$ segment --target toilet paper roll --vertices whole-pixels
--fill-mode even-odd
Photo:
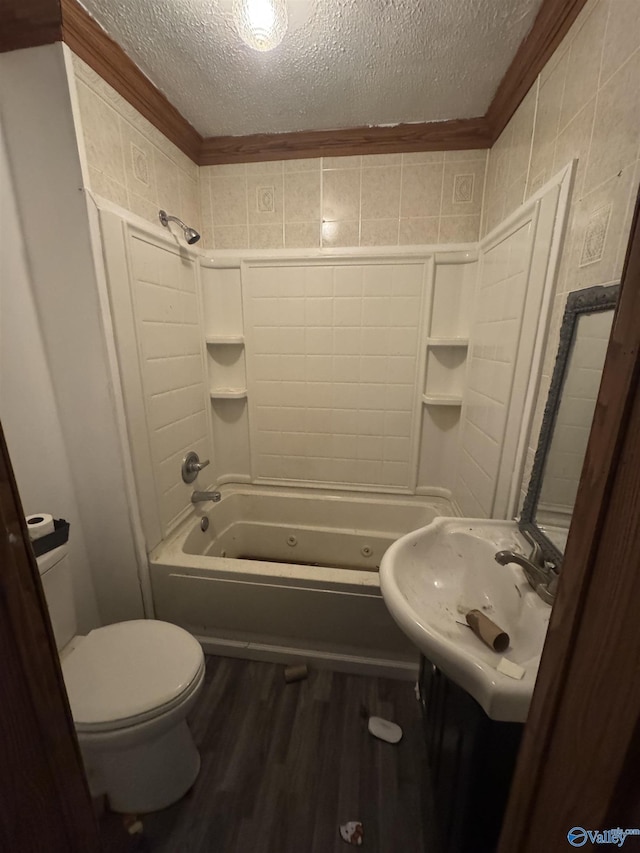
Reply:
[[[29,534],[30,540],[34,541],[54,532],[55,527],[52,515],[45,513],[38,513],[26,516],[26,521]]]
[[[480,611],[476,609],[468,612],[466,616],[466,621],[476,635],[488,646],[496,652],[503,652],[509,647],[510,639],[508,634],[499,626],[486,616]]]

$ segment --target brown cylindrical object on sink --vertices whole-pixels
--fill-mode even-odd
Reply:
[[[473,631],[488,647],[497,652],[503,652],[508,648],[510,641],[509,635],[505,632],[482,612],[478,610],[470,610],[466,616],[466,621]]]

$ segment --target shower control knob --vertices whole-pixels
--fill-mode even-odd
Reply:
[[[210,464],[210,460],[205,460],[201,462],[197,453],[191,450],[183,459],[182,468],[182,480],[188,484],[193,483],[200,471]]]

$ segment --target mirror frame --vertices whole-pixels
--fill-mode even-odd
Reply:
[[[560,339],[534,461],[526,495],[518,524],[520,531],[541,548],[543,558],[560,565],[565,556],[540,528],[535,518],[536,510],[541,491],[546,460],[554,432],[564,383],[578,321],[581,316],[616,309],[620,288],[619,283],[606,286],[598,285],[569,293],[564,311],[560,333]]]

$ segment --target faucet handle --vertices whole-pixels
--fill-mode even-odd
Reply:
[[[193,451],[189,451],[183,460],[182,467],[182,478],[185,483],[189,484],[194,481],[201,470],[211,463],[208,459],[201,462],[197,453]]]

